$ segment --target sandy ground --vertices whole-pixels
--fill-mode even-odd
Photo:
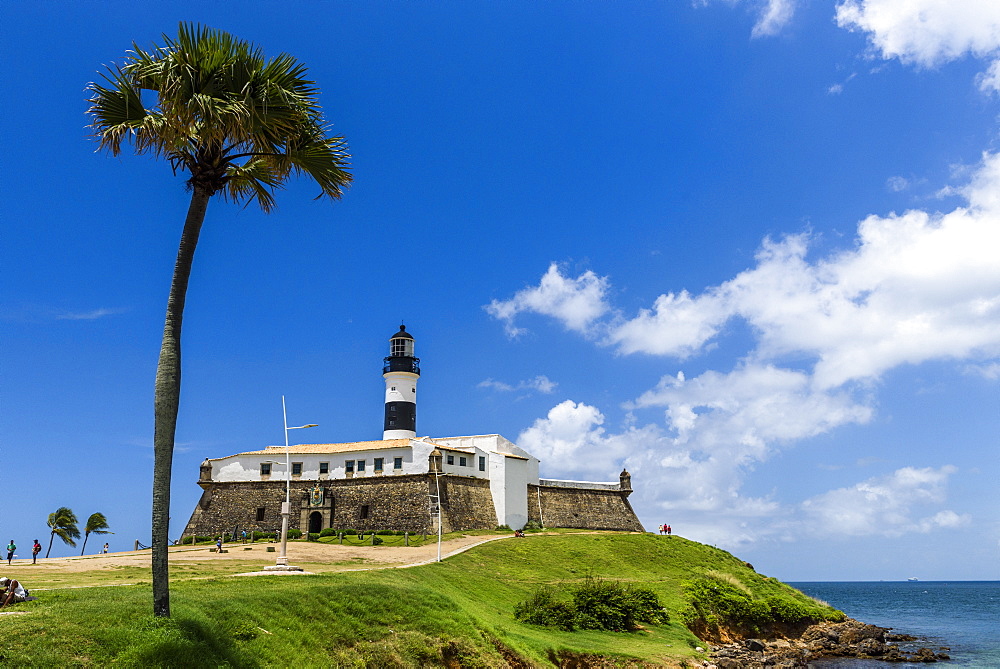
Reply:
[[[438,544],[433,543],[418,547],[392,546],[350,546],[297,541],[288,543],[289,564],[301,566],[308,573],[403,567],[417,565],[437,560]],[[233,575],[256,573],[254,562],[258,562],[261,568],[275,564],[280,544],[259,542],[252,544],[228,543],[223,546],[228,552],[219,554],[207,546],[189,547],[179,546],[170,548],[170,563],[179,566],[186,562],[213,563],[219,566],[231,562]],[[122,567],[150,568],[150,550],[61,558],[39,559],[37,565],[31,565],[31,560],[15,559],[13,567],[27,566],[37,574],[55,570],[62,573],[112,569]],[[511,538],[506,536],[464,536],[443,542],[441,548],[442,559],[488,541]],[[275,548],[275,552],[267,552],[267,546]]]

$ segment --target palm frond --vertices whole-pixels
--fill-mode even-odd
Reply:
[[[164,35],[162,44],[146,50],[135,44],[121,65],[109,67],[103,75],[104,83],[89,84],[91,125],[103,149],[117,155],[124,143],[131,143],[137,153],[149,153],[167,158],[175,172],[189,172],[191,185],[223,192],[228,199],[258,203],[266,212],[274,206],[273,191],[292,174],[308,176],[318,183],[321,197],[339,198],[351,180],[345,139],[328,136],[320,108],[317,84],[307,78],[307,67],[286,53],[267,60],[260,49],[225,32],[194,24],[181,23],[176,39]]]

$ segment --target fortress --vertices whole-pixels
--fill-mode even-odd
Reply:
[[[539,478],[540,461],[499,434],[452,437],[416,437],[416,390],[421,361],[414,356],[414,339],[403,327],[390,338],[390,355],[384,358],[385,406],[382,440],[345,443],[292,445],[272,446],[202,462],[198,484],[204,490],[183,535],[212,535],[235,528],[270,532],[280,526],[287,485],[290,491],[289,527],[315,533],[325,529],[436,531],[439,517],[443,532],[471,529],[491,529],[501,524],[517,530],[530,522],[549,527],[642,531],[642,526],[627,499],[632,490],[629,473],[623,470],[615,482],[565,481]]]

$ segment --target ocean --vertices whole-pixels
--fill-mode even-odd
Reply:
[[[924,646],[934,649],[948,647],[947,653],[952,659],[936,666],[1000,669],[1000,581],[926,581],[905,582],[814,582],[789,584],[811,596],[820,599],[845,612],[848,616],[867,623],[893,628],[896,633],[903,633],[918,637],[918,641],[900,645],[901,649],[912,650]],[[886,669],[890,667],[927,667],[927,664],[893,663],[857,659],[816,662],[817,669]]]

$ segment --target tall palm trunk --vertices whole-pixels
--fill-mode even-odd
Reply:
[[[166,617],[170,616],[169,599],[168,547],[171,472],[177,414],[179,405],[181,378],[181,328],[187,287],[195,251],[211,192],[195,183],[181,238],[168,300],[164,329],[155,383],[154,402],[154,463],[152,497],[152,567],[153,607],[155,616]]]
[[[47,551],[45,557],[48,558],[51,551],[51,549],[54,539],[55,533],[54,529],[50,534],[50,543]]]
[[[85,537],[81,550],[81,556],[83,556],[85,551],[85,547],[88,539],[89,539],[89,535],[90,531],[85,533]]]

